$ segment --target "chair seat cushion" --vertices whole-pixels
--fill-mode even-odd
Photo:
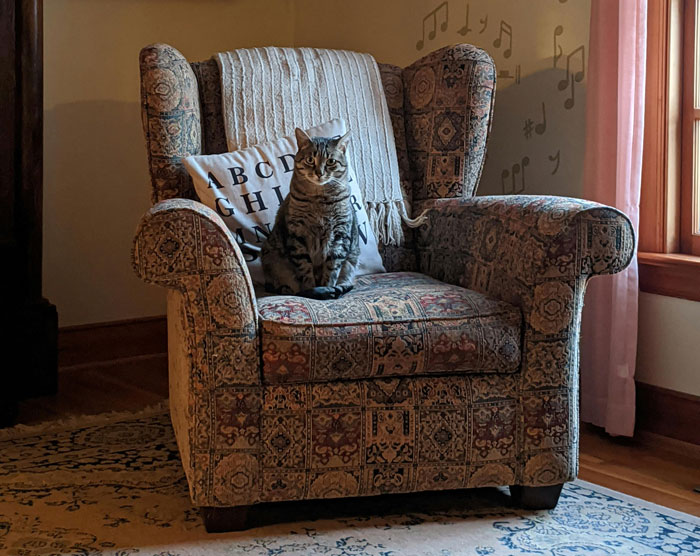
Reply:
[[[315,382],[358,379],[385,376],[416,376],[434,374],[495,373],[513,373],[519,368],[522,314],[517,307],[471,290],[447,284],[418,273],[399,272],[360,276],[353,290],[338,300],[320,301],[292,296],[272,296],[259,298],[258,303],[262,341],[262,378],[264,383]]]

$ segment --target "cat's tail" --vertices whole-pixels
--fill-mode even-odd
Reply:
[[[430,209],[425,209],[420,215],[413,219],[409,218],[406,213],[402,214],[402,220],[404,224],[410,228],[417,228],[427,223],[428,219],[427,214]]]

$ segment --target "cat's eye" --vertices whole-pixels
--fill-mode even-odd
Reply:
[[[309,156],[305,158],[305,163],[309,165],[313,165],[315,161],[314,157],[313,156]]]
[[[335,166],[337,162],[335,159],[331,158],[329,158],[327,162],[327,165],[330,166]]]

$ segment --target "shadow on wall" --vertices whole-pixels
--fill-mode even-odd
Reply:
[[[58,307],[61,326],[90,322],[101,322],[141,316],[163,314],[165,305],[163,293],[155,288],[146,288],[133,274],[130,257],[133,233],[143,211],[150,207],[150,189],[147,161],[138,102],[95,101],[61,104],[44,113],[44,206],[49,207],[44,216],[44,270],[46,294]]]
[[[585,113],[586,85],[583,79],[577,83],[575,74],[569,74],[562,68],[552,68],[534,73],[521,79],[512,77],[513,84],[497,89],[493,125],[488,144],[486,160],[478,195],[524,194],[533,195],[542,194],[579,197],[582,193],[583,168],[585,145]]]

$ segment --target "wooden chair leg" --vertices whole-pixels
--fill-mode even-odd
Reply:
[[[553,509],[557,505],[563,484],[557,484],[557,485],[538,487],[515,485],[509,487],[514,504],[523,508],[536,510]]]
[[[200,512],[204,522],[205,528],[208,533],[216,533],[236,531],[240,531],[251,527],[249,516],[249,512],[250,506],[238,506],[236,507],[200,507]]]

